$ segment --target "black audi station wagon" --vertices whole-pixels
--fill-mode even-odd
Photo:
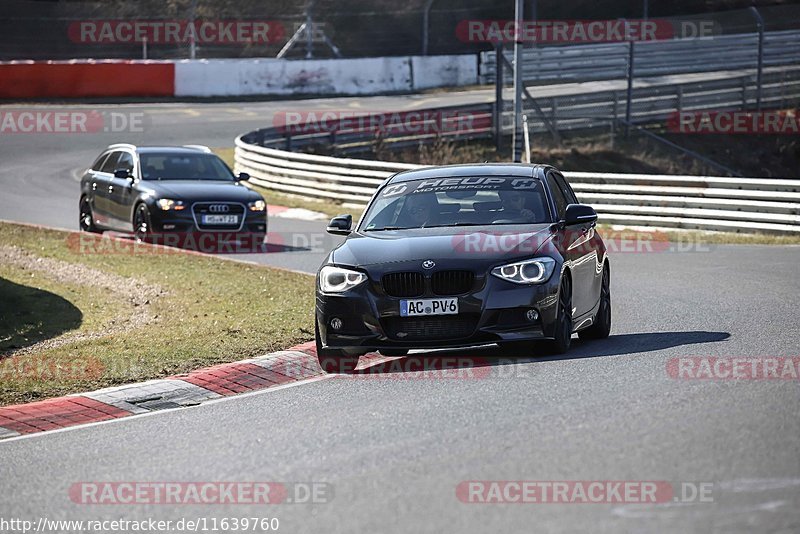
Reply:
[[[324,369],[331,371],[352,371],[360,355],[375,349],[386,355],[404,355],[411,349],[461,347],[494,343],[513,347],[520,354],[531,349],[533,341],[548,340],[555,353],[567,352],[573,332],[584,338],[607,338],[611,327],[610,266],[606,248],[596,228],[597,214],[590,206],[580,204],[560,171],[547,165],[484,164],[436,167],[398,173],[384,182],[374,194],[360,222],[353,229],[351,215],[338,216],[329,223],[328,232],[348,237],[328,255],[317,275],[315,323],[317,352]]]
[[[79,206],[81,231],[94,232],[112,230],[134,233],[138,239],[168,242],[163,236],[186,236],[212,234],[217,237],[246,238],[254,244],[262,243],[267,231],[267,206],[262,196],[242,183],[250,178],[245,172],[236,176],[223,161],[206,147],[193,145],[180,147],[139,147],[127,144],[116,144],[108,147],[82,176]]]

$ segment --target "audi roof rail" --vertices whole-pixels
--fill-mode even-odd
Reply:
[[[186,148],[194,149],[199,150],[206,153],[212,153],[212,151],[209,147],[202,145],[182,145]]]

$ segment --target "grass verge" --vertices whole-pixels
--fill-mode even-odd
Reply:
[[[0,406],[178,374],[209,365],[245,359],[313,339],[314,278],[301,274],[143,245],[133,248],[103,246],[100,253],[90,246],[77,246],[74,234],[0,222],[0,244],[5,252],[0,263],[0,394]],[[16,253],[16,260],[8,260],[8,250]]]

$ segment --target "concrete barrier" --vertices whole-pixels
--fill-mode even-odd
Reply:
[[[364,95],[381,93],[411,91],[410,59],[406,57],[392,58],[368,58],[358,59],[312,60],[247,59],[237,60],[184,60],[176,63],[176,96],[296,95],[322,95],[333,94]]]
[[[411,76],[411,91],[442,87],[458,87],[472,85],[476,85],[478,81],[479,64],[477,55],[454,55],[450,56],[415,56],[410,58]]]
[[[450,56],[361,58],[320,60],[242,59],[155,61],[124,60],[36,61],[0,62],[0,98],[160,97],[197,97],[271,95],[279,96],[366,95],[409,92],[432,88],[474,85],[478,79],[477,55]]]
[[[27,98],[73,98],[96,97],[138,97],[173,96],[175,91],[175,68],[173,62],[163,61],[92,60],[74,60],[72,61],[22,61],[0,62],[0,98],[14,99]]]

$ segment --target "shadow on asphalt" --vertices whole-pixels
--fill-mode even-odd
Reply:
[[[417,352],[401,358],[373,363],[356,370],[352,375],[366,375],[392,373],[413,373],[475,369],[477,374],[489,372],[487,368],[525,363],[579,359],[652,352],[677,347],[724,341],[730,338],[730,334],[726,332],[692,331],[681,332],[659,332],[612,335],[605,340],[583,341],[575,337],[567,354],[555,355],[549,352],[546,342],[539,342],[533,347],[532,354],[525,354],[516,349],[506,349],[493,345],[463,349],[447,349],[432,351]]]
[[[681,332],[659,332],[611,335],[606,340],[584,341],[574,338],[570,350],[567,354],[550,357],[545,359],[552,360],[574,359],[652,352],[682,346],[725,341],[731,337],[730,333],[724,332],[694,331],[685,331]]]

